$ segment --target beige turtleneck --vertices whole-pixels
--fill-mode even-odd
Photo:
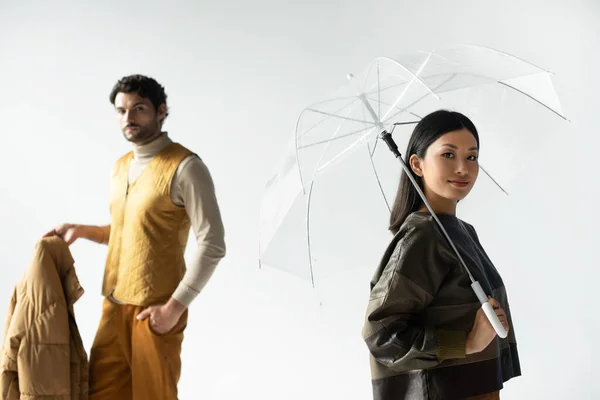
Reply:
[[[175,205],[185,208],[197,240],[197,249],[190,263],[188,263],[186,272],[182,280],[171,297],[188,307],[205,285],[213,273],[218,263],[225,254],[224,230],[211,176],[205,164],[197,155],[192,155],[183,160],[179,166],[172,181],[171,192],[171,199]],[[129,170],[129,183],[134,182],[156,154],[173,142],[165,132],[151,143],[140,146],[133,144],[134,157],[131,162]],[[118,302],[113,297],[111,300]]]

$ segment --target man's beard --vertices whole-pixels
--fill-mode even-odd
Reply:
[[[144,144],[152,140],[153,138],[158,136],[160,132],[160,128],[158,124],[156,124],[152,127],[132,124],[125,127],[122,132],[125,139],[132,143],[137,144]],[[137,128],[137,131],[128,133],[126,129],[132,127]]]

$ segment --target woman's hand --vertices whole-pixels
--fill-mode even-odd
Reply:
[[[466,354],[471,354],[483,351],[492,341],[496,336],[496,332],[481,307],[476,314],[474,325],[466,340]],[[490,297],[489,301],[500,321],[508,333],[510,328],[507,319],[505,311],[501,308],[499,303],[494,299]]]

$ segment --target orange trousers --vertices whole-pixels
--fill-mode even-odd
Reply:
[[[104,298],[102,316],[90,354],[90,400],[177,400],[177,386],[181,372],[181,348],[188,315],[187,309],[173,329],[165,335],[158,335],[151,329],[148,318],[139,322],[136,317],[144,307],[117,304]]]

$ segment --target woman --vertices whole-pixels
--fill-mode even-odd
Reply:
[[[503,382],[520,375],[520,366],[507,297],[502,279],[483,249],[473,227],[455,216],[457,203],[466,197],[472,188],[478,175],[479,136],[471,120],[459,113],[441,110],[424,117],[415,128],[405,152],[410,170],[475,278],[492,297],[490,301],[503,325],[509,332],[506,339],[500,339],[487,319],[473,290],[469,278],[409,179],[402,174],[390,222],[390,229],[395,235],[383,258],[371,284],[371,292],[363,335],[371,354],[371,368],[374,400],[498,399]]]

